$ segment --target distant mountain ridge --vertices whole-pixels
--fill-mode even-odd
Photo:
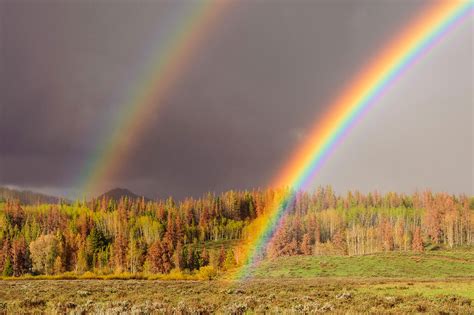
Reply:
[[[5,187],[0,187],[0,200],[19,200],[21,204],[25,204],[29,205],[34,204],[55,204],[61,202],[70,203],[70,201],[64,198],[44,194],[27,190],[22,190],[12,189]]]
[[[134,200],[144,198],[146,202],[147,201],[151,201],[151,199],[147,198],[148,197],[138,195],[129,190],[125,188],[115,188],[111,190],[104,193],[96,198],[97,199],[103,199],[104,197],[107,199],[111,199],[117,201],[119,201],[121,198],[126,197],[131,200]]]
[[[28,190],[22,190],[5,187],[0,187],[0,201],[13,200],[19,200],[21,204],[27,205],[42,204],[56,204],[61,202],[71,204],[71,201],[67,199],[55,196],[40,193]],[[115,188],[102,194],[94,199],[103,199],[104,197],[109,200],[119,201],[122,197],[126,197],[130,200],[134,200],[144,198],[147,202],[153,200],[151,199],[137,194],[125,188]]]

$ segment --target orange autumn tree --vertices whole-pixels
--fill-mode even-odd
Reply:
[[[231,191],[220,194],[207,193],[201,198],[187,198],[179,202],[172,199],[145,202],[144,198],[115,200],[104,198],[87,202],[24,205],[14,200],[0,201],[0,272],[6,275],[74,273],[94,272],[104,274],[127,272],[138,273],[145,271],[153,273],[169,273],[174,267],[184,272],[194,272],[207,264],[222,270],[244,263],[245,246],[255,235],[255,228],[265,225],[270,207],[288,193],[288,189],[257,189],[248,191]],[[424,246],[431,245],[443,247],[474,246],[474,197],[427,191],[410,195],[391,192],[384,194],[374,192],[366,194],[354,190],[338,196],[331,187],[319,187],[313,191],[297,192],[281,223],[271,236],[271,241],[261,254],[266,259],[295,255],[362,255],[384,251],[423,251]]]

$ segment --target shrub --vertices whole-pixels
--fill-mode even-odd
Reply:
[[[177,268],[173,268],[169,273],[170,274],[164,274],[162,278],[164,280],[185,280],[187,279],[186,275]]]
[[[217,276],[217,270],[212,266],[203,266],[205,267],[201,267],[198,272],[197,275],[200,280],[212,280],[216,278]]]
[[[58,250],[59,244],[57,238],[51,234],[46,235],[42,235],[36,240],[31,242],[29,246],[32,260],[33,271],[42,274],[52,274],[55,260],[58,254]]]

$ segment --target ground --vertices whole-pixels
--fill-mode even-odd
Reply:
[[[370,278],[374,277],[395,278],[438,279],[451,279],[468,276],[474,277],[474,249],[466,249],[428,251],[423,253],[403,252],[390,252],[386,253],[360,256],[300,256],[282,257],[277,259],[264,261],[254,272],[254,277],[263,278],[283,278],[345,277],[359,277]]]
[[[281,313],[345,312],[384,313],[474,313],[474,251],[470,249],[451,251],[435,251],[422,254],[408,253],[393,253],[351,257],[306,257],[298,256],[281,258],[271,261],[265,261],[255,270],[251,279],[239,281],[221,279],[212,281],[161,281],[139,280],[0,280],[0,312],[17,313],[81,313],[88,312],[114,314],[125,313],[176,313],[180,314],[213,312],[224,313],[260,313],[264,312]]]
[[[1,283],[1,307],[11,313],[37,312],[58,313],[74,312],[79,314],[87,312],[115,314],[124,313],[202,313],[211,312],[230,313],[295,312],[309,312],[346,311],[380,313],[420,312],[437,313],[473,313],[472,295],[474,290],[474,281],[470,279],[458,279],[454,281],[422,281],[378,279],[352,279],[315,278],[311,279],[277,279],[254,280],[243,283],[237,283],[225,281],[158,281],[136,280],[73,280],[6,281]]]

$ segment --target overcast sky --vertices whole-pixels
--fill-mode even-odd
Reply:
[[[174,87],[165,97],[121,170],[106,182],[107,187],[124,187],[153,198],[171,195],[179,198],[211,191],[265,187],[305,137],[308,130],[361,66],[429,3],[421,1],[240,1],[225,12]],[[162,39],[192,3],[187,1],[3,1],[0,6],[0,184],[71,196],[77,195],[77,183],[87,161],[97,149],[97,140],[133,91],[150,55],[159,50]],[[408,192],[430,188],[436,191],[473,194],[473,126],[474,20],[471,16],[405,74],[360,122],[313,179],[313,185],[331,185],[341,194],[349,189]]]

